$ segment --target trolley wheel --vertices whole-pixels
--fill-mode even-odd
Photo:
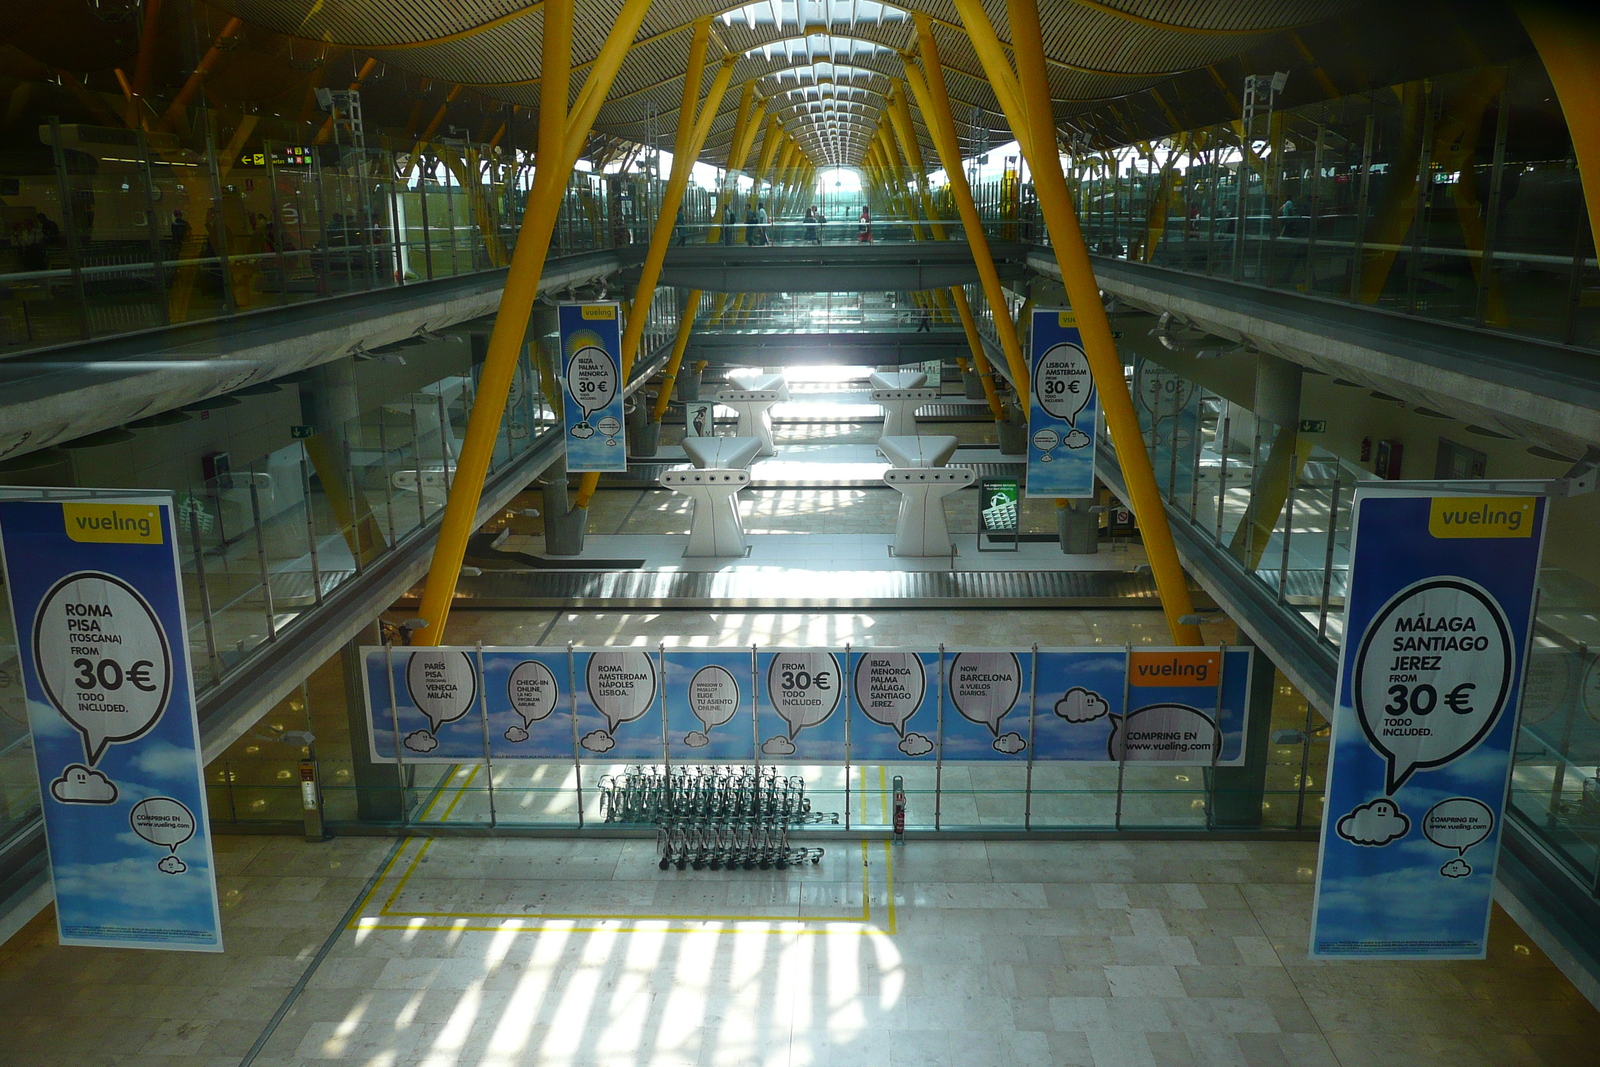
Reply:
[[[683,859],[677,860],[676,866],[679,871],[685,870],[687,865],[687,861]]]
[[[788,865],[788,861],[781,857],[775,861],[774,865],[778,870],[782,870],[786,869]]]
[[[660,870],[665,871],[669,869],[670,861],[668,858],[663,857],[658,864]]]
[[[820,853],[819,855],[813,856],[810,861],[814,866],[819,864],[821,857]]]

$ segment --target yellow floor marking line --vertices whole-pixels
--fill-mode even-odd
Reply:
[[[452,764],[449,770],[434,789],[433,795],[419,817],[419,821],[427,821],[435,806],[449,789],[449,782],[461,773],[462,768],[460,764]]]
[[[482,769],[482,765],[474,765],[471,772],[458,789],[455,796],[447,807],[440,819],[441,822],[448,822],[455,808],[468,793],[473,782]]]
[[[613,915],[589,913],[516,914],[500,912],[444,912],[396,910],[397,901],[434,842],[431,838],[422,841],[375,917],[367,913],[373,899],[410,846],[409,840],[390,861],[347,928],[361,930],[466,930],[500,932],[508,930],[530,933],[545,931],[580,932],[613,932],[626,925],[641,931],[673,933],[703,933],[705,927],[661,927],[654,924],[675,922],[761,924],[772,927],[761,932],[777,934],[819,934],[845,932],[826,928],[817,929],[817,924],[847,924],[856,928],[853,932],[864,934],[884,932],[871,925],[870,867],[868,861],[869,842],[861,841],[863,907],[860,916],[785,916],[664,914],[656,915]],[[893,898],[892,852],[885,841],[886,884],[888,891],[888,932],[895,932],[896,920]],[[473,925],[471,920],[498,920],[496,925]],[[410,920],[385,923],[383,919]],[[579,926],[573,923],[593,923],[599,925]]]

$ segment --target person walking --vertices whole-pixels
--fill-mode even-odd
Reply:
[[[734,245],[734,232],[737,225],[737,213],[734,204],[730,202],[725,208],[723,213],[720,240],[723,245]]]
[[[872,243],[872,222],[869,207],[863,203],[858,220],[858,243]]]
[[[819,244],[818,230],[817,209],[816,205],[810,205],[807,209],[804,219],[804,238],[807,244]]]

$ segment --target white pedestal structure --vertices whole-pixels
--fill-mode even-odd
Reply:
[[[710,469],[676,468],[662,473],[662,485],[687,496],[693,501],[691,531],[684,557],[742,557],[746,550],[746,542],[737,509],[737,493],[751,481],[749,472],[741,469]]]
[[[884,424],[881,436],[915,436],[917,432],[915,414],[919,407],[937,401],[940,395],[938,390],[929,388],[876,389],[871,392],[871,399],[882,407],[884,414]]]
[[[958,447],[958,440],[955,436],[931,435],[927,436],[886,436],[879,439],[878,447],[894,468],[937,468],[945,466]]]
[[[701,469],[747,469],[760,452],[762,441],[757,437],[690,437],[683,440],[684,451],[695,467]]]
[[[905,389],[921,387],[927,382],[927,372],[903,370],[890,372],[874,372],[869,375],[869,383],[872,389]]]
[[[728,387],[741,390],[778,390],[787,393],[785,377],[780,373],[774,373],[748,368],[741,368],[728,371],[725,376]]]
[[[884,482],[902,494],[893,548],[896,557],[946,556],[951,555],[951,545],[943,504],[944,496],[973,484],[977,473],[969,467],[951,468],[894,468],[885,473]]]
[[[773,440],[770,407],[789,399],[788,391],[779,378],[778,389],[751,389],[725,388],[718,391],[715,398],[717,403],[734,409],[738,415],[737,437],[757,437],[762,443],[758,455],[769,456],[777,454]]]

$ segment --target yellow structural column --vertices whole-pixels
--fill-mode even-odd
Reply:
[[[696,25],[677,136],[675,140],[673,165],[659,208],[659,213],[630,308],[622,339],[620,379],[625,384],[629,379],[675,224],[675,219],[690,173],[731,78],[737,55],[725,56],[696,117],[695,105],[700,79],[693,74],[700,67],[694,62],[697,56],[703,61],[709,34],[709,20],[700,20]],[[586,472],[580,482],[575,506],[587,509],[598,483],[599,474]]]
[[[936,240],[947,240],[948,235],[942,223],[937,220],[937,211],[928,185],[925,162],[917,139],[904,83],[891,80],[891,88],[886,101],[892,131],[898,141],[913,174],[929,228]],[[952,287],[948,293],[963,327],[973,318],[964,288]],[[973,351],[974,369],[980,373],[980,381],[988,367],[986,355],[982,351],[981,339],[974,329],[967,337]],[[1003,409],[993,391],[992,371],[984,384],[986,398],[997,421],[1004,418]],[[966,369],[965,362],[959,359],[957,364]]]
[[[1585,196],[1592,233],[1600,243],[1600,16],[1577,5],[1566,7],[1550,3],[1517,2],[1514,6],[1547,71],[1567,123]]]
[[[715,244],[720,239],[722,211],[736,186],[734,175],[742,169],[753,142],[753,132],[761,123],[765,110],[765,103],[755,101],[754,94],[756,79],[752,79],[744,86],[729,151],[723,188],[719,193],[714,215],[707,231],[706,244]],[[651,413],[651,422],[661,422],[670,404],[671,394],[680,370],[702,297],[702,290],[696,289],[690,291],[680,322],[672,354],[664,374],[661,389]]]
[[[542,50],[537,168],[505,284],[426,582],[419,614],[428,624],[413,636],[415,644],[441,644],[469,536],[476,526],[476,514],[531,315],[566,181],[578,157],[568,152],[573,139],[581,146],[583,137],[569,139],[569,126],[582,121],[586,131],[599,104],[569,118],[567,114],[571,61],[573,0],[545,0]],[[649,7],[649,0],[628,0],[587,80],[595,101],[604,101],[623,58]]]
[[[980,0],[954,0],[992,85],[1014,78],[1018,87],[1020,110],[1006,114],[1014,132],[1023,131],[1020,141],[1034,177],[1035,187],[1068,297],[1074,313],[1133,508],[1136,515],[1172,638],[1178,645],[1198,645],[1202,639],[1198,627],[1181,620],[1194,613],[1187,580],[1180,563],[1118,353],[1060,163],[1036,0],[1006,0],[1017,64],[1015,73],[1000,47]]]
[[[905,73],[934,140],[962,221],[968,245],[972,252],[984,293],[992,309],[996,333],[1019,398],[1027,397],[1030,377],[1002,287],[964,170],[937,49],[926,16],[916,13],[914,17],[918,28],[921,58],[926,69],[926,76],[911,62],[905,62]]]

